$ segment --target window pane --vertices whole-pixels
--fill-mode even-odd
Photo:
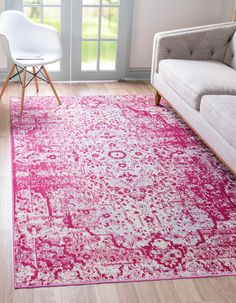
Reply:
[[[44,18],[43,23],[46,24],[50,25],[57,29],[60,33],[60,8],[58,7],[44,7],[44,12],[43,14]]]
[[[99,9],[97,8],[84,7],[82,13],[83,15],[82,20],[82,37],[85,38],[98,38],[98,33],[99,15]]]
[[[97,58],[98,42],[96,41],[83,41],[82,44],[82,65],[81,69],[84,71],[97,70]]]
[[[61,0],[44,0],[43,3],[45,5],[61,5]]]
[[[113,41],[103,41],[101,42],[100,57],[100,70],[115,70],[116,68],[116,60],[117,46],[117,42]]]
[[[25,15],[33,21],[39,23],[41,22],[41,16],[40,7],[24,7],[24,11]]]
[[[114,8],[114,7],[109,8],[105,7],[107,8],[102,8],[102,19],[101,36],[102,38],[115,39],[117,38],[118,34],[118,8]]]
[[[102,4],[105,5],[119,5],[119,0],[102,0]]]
[[[40,4],[41,1],[39,0],[24,0],[23,3],[24,5],[28,4],[26,5],[31,4]]]
[[[100,4],[100,0],[83,0],[83,5],[99,5]]]

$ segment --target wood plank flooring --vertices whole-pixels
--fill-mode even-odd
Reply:
[[[11,175],[11,165],[9,135],[9,123],[8,100],[9,96],[20,96],[20,86],[16,83],[12,83],[7,89],[0,104],[0,303],[144,303],[236,303],[236,277],[213,278],[201,279],[191,279],[167,281],[112,284],[85,286],[30,289],[16,290],[13,287],[13,268],[12,245],[12,198]],[[105,83],[55,84],[58,94],[63,96],[70,95],[81,95],[138,94],[154,94],[153,90],[149,84],[144,82],[109,82]],[[39,84],[39,95],[52,95],[49,87],[45,84]],[[34,85],[31,85],[27,88],[26,95],[35,95],[35,89]]]

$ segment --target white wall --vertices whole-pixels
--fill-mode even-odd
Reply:
[[[2,12],[4,10],[5,6],[5,1],[4,0],[0,0],[0,12]]]
[[[214,23],[218,23],[232,20],[234,4],[234,0],[134,0],[134,9],[131,50],[130,65],[131,68],[145,68],[151,66],[152,44],[154,33],[161,31],[208,24]]]

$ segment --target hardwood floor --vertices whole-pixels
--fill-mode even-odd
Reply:
[[[160,302],[167,303],[216,303],[231,303],[236,302],[236,277],[213,278],[201,279],[191,279],[167,281],[95,285],[89,286],[64,287],[14,290],[13,285],[13,268],[12,245],[12,198],[11,175],[11,165],[9,135],[9,124],[8,101],[9,96],[20,96],[20,88],[19,84],[11,84],[6,90],[1,103],[0,101],[0,245],[0,303],[91,303],[156,303]],[[55,86],[59,95],[69,95],[136,94],[154,94],[154,91],[149,84],[142,82],[133,83],[123,82],[118,83],[91,83],[69,84],[56,84]],[[50,87],[45,84],[39,84],[39,95],[52,95]],[[27,89],[26,95],[35,95],[35,87],[31,84]]]

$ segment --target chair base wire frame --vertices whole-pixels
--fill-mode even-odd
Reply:
[[[1,99],[6,88],[10,80],[15,79],[13,78],[18,77],[22,87],[21,92],[21,111],[19,112],[23,113],[24,108],[24,104],[25,88],[34,80],[36,88],[36,92],[39,92],[38,79],[45,82],[49,84],[57,100],[59,105],[61,105],[61,102],[59,97],[52,82],[46,69],[44,65],[43,65],[39,67],[33,66],[32,68],[32,72],[28,70],[27,71],[27,67],[23,67],[16,64],[14,64],[11,69],[3,85],[0,95],[0,99]],[[27,83],[27,74],[31,76],[30,81],[29,79]],[[15,69],[17,71],[14,73]],[[20,75],[23,74],[23,76]]]

